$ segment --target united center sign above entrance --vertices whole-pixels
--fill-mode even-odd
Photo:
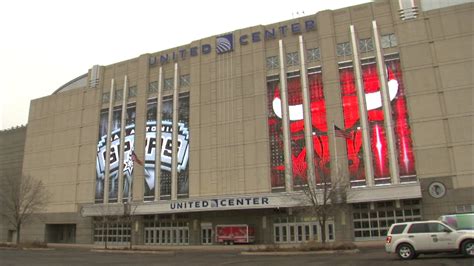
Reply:
[[[170,213],[195,212],[209,211],[232,210],[254,209],[283,208],[302,206],[308,204],[306,196],[303,193],[295,192],[293,193],[276,193],[257,195],[245,195],[221,197],[186,199],[164,202],[146,202],[138,206],[137,205],[136,214]]]
[[[316,30],[316,24],[314,20],[309,19],[304,21],[304,23],[297,22],[289,24],[286,24],[276,27],[267,28],[262,31],[256,31],[249,34],[243,34],[238,37],[238,41],[239,45],[244,46],[250,43],[257,43],[263,41],[268,41],[284,37],[290,34],[295,35],[299,35],[304,32],[308,32]],[[170,62],[175,62],[179,60],[184,60],[190,57],[195,57],[199,55],[207,55],[211,53],[214,47],[209,43],[204,43],[199,46],[195,46],[183,48],[179,48],[175,51],[168,53],[164,53],[157,56],[151,56],[148,63],[152,66],[160,64],[163,65]],[[214,48],[217,54],[222,54],[232,52],[234,49],[234,40],[236,40],[233,33],[217,36],[215,40]]]
[[[190,212],[217,211],[226,210],[260,209],[277,208],[301,207],[309,204],[308,198],[301,192],[295,192],[291,193],[271,193],[259,195],[241,195],[222,197],[205,198],[203,197],[191,199],[181,199],[173,201],[162,201],[146,202],[138,204],[134,212],[136,215],[157,214],[164,214]],[[100,204],[89,204],[82,207],[81,214],[84,216],[91,216],[104,215],[104,210],[110,215],[123,213],[123,204],[111,204],[108,208]]]

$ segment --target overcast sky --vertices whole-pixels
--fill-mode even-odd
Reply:
[[[0,130],[27,123],[30,100],[50,95],[58,88],[69,81],[85,73],[95,64],[106,65],[133,58],[145,53],[152,53],[183,45],[202,38],[260,24],[265,25],[302,16],[302,11],[306,16],[327,9],[335,9],[362,3],[370,0],[279,0],[267,1],[245,0],[230,1],[190,0],[165,1],[141,0],[83,0],[79,1],[53,0],[8,0],[0,2],[0,126]]]

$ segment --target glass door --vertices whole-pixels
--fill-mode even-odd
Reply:
[[[213,243],[212,239],[213,235],[213,231],[212,227],[202,227],[201,230],[201,243],[207,245],[209,245]]]

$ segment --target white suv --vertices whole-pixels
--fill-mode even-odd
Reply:
[[[414,222],[396,223],[391,226],[386,237],[385,248],[386,252],[391,253],[395,253],[402,259],[406,260],[415,258],[421,253],[456,252],[463,253],[465,256],[474,257],[474,231],[468,230],[456,230],[440,221],[433,220],[431,221],[420,221]]]

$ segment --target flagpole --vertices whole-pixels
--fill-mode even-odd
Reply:
[[[335,173],[337,179],[339,174],[338,167],[338,158],[337,149],[337,145],[336,141],[337,141],[335,129],[335,124],[333,120],[332,123],[332,133],[334,149],[334,153]]]

